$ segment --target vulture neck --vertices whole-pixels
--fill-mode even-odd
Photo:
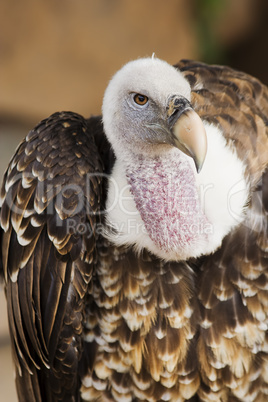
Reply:
[[[166,255],[171,255],[175,252],[176,255],[184,256],[184,250],[195,250],[199,244],[204,245],[208,237],[207,231],[210,225],[201,208],[192,161],[176,148],[173,148],[168,151],[158,156],[150,157],[138,156],[135,161],[126,166],[126,173],[127,181],[130,186],[130,191],[149,237],[161,252]]]
[[[191,256],[199,255],[208,241],[208,233],[211,229],[211,225],[203,211],[199,199],[194,163],[193,160],[177,149],[164,146],[163,152],[156,154],[133,154],[126,157],[117,159],[114,167],[108,192],[107,209],[107,221],[115,230],[107,236],[118,245],[126,244],[132,245],[138,252],[145,248],[165,260],[183,260]]]
[[[125,150],[117,158],[110,178],[106,208],[106,219],[108,228],[112,227],[112,231],[107,230],[106,236],[116,245],[130,245],[139,252],[144,248],[161,258],[165,260],[185,260],[191,257],[196,257],[213,252],[221,245],[223,239],[232,229],[244,220],[244,207],[248,199],[248,187],[243,162],[238,158],[234,149],[227,143],[220,130],[216,127],[205,123],[208,140],[208,150],[206,159],[201,172],[196,174],[193,160],[175,148],[165,148],[164,152],[156,154],[148,153],[127,154]]]

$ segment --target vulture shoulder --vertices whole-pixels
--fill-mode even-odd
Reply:
[[[183,74],[190,84],[192,93],[192,103],[194,108],[203,120],[220,128],[228,143],[233,144],[238,156],[244,163],[247,168],[247,174],[251,185],[251,189],[253,189],[267,167],[268,161],[267,139],[268,135],[268,87],[260,82],[258,79],[249,75],[226,66],[210,65],[203,63],[186,60],[182,60],[176,66]]]
[[[17,389],[21,399],[27,401],[55,400],[55,395],[61,400],[78,400],[78,363],[81,357],[82,345],[81,335],[82,329],[84,297],[91,279],[95,259],[96,227],[99,217],[103,187],[100,175],[105,170],[94,137],[98,137],[97,142],[103,142],[100,118],[93,118],[86,120],[77,113],[56,113],[36,126],[26,137],[18,147],[6,171],[1,192],[1,233],[2,273],[4,277],[13,354],[17,373]]]

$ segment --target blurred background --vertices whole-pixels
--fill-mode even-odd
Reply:
[[[1,0],[0,5],[0,175],[1,179],[10,158],[19,142],[38,121],[59,110],[71,110],[82,114],[87,117],[93,114],[100,114],[103,93],[110,77],[126,62],[139,57],[155,55],[173,64],[182,58],[196,59],[215,64],[226,64],[256,76],[268,84],[268,0],[262,0],[76,0]],[[13,381],[13,371],[10,353],[4,291],[0,289],[0,401],[17,402]]]

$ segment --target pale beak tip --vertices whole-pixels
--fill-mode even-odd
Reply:
[[[198,160],[195,158],[193,158],[195,164],[196,170],[198,174],[201,172],[203,166],[204,160],[202,161]]]

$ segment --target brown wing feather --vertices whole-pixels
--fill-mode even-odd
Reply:
[[[102,195],[102,184],[98,173],[102,173],[103,167],[93,136],[94,127],[97,127],[97,121],[86,121],[80,116],[73,113],[57,113],[42,122],[28,134],[17,150],[6,172],[1,193],[2,206],[1,211],[1,223],[3,230],[1,234],[3,274],[5,281],[9,321],[14,359],[17,373],[17,388],[20,401],[63,400],[78,400],[78,365],[81,355],[81,345],[83,302],[92,273],[93,262],[95,257],[95,228]]]
[[[192,104],[202,118],[220,127],[227,140],[235,145],[239,157],[246,162],[247,169],[246,173],[251,189],[251,195],[244,222],[224,239],[222,246],[215,254],[202,260],[199,277],[199,295],[201,318],[201,329],[198,345],[199,360],[201,365],[201,378],[204,383],[197,394],[206,401],[213,393],[218,400],[230,400],[236,397],[241,399],[250,398],[255,401],[264,401],[267,397],[267,371],[268,285],[268,240],[267,236],[268,220],[267,212],[268,188],[268,89],[255,78],[227,67],[217,66],[208,66],[204,64],[183,60],[177,65],[189,81],[192,89]]]

